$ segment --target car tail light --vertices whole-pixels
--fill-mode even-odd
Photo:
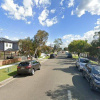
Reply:
[[[17,69],[20,69],[19,65],[18,67],[17,65]]]
[[[31,65],[30,65],[26,67],[26,69],[30,69],[31,67]]]

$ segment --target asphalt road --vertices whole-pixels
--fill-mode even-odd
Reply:
[[[74,60],[70,59],[67,59],[65,55],[64,54],[60,54],[56,59],[50,59],[48,60],[44,63],[42,63],[42,67],[41,70],[35,72],[35,75],[31,76],[20,76],[16,78],[12,81],[6,85],[0,88],[0,100],[100,100],[100,93],[96,92],[90,90],[89,85],[89,84],[82,76],[80,71],[79,73],[77,69],[76,69]]]

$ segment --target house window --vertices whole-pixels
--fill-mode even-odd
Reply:
[[[6,47],[8,47],[8,43],[6,43]]]
[[[9,47],[11,47],[11,44],[9,44]]]

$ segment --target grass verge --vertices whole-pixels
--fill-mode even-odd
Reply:
[[[0,69],[0,82],[15,75],[16,75],[17,71],[17,65],[13,65],[15,66],[12,66],[8,68]]]

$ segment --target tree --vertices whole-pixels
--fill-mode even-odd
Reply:
[[[54,50],[52,51],[59,51],[60,45],[62,45],[63,42],[62,42],[61,38],[57,38],[59,39],[55,39],[54,44]]]
[[[93,47],[96,49],[94,50],[98,52],[94,53],[97,55],[99,64],[100,64],[100,30],[99,32],[95,32],[94,39],[96,39],[92,41],[92,47]]]
[[[64,51],[68,51],[68,48],[66,47],[65,46]]]
[[[32,42],[33,41],[29,38],[31,37],[29,37],[25,39],[20,39],[19,42],[19,52],[22,54],[28,56],[26,55],[31,55],[31,57],[34,53]]]
[[[42,47],[42,46],[46,44],[48,37],[49,34],[45,31],[39,30],[32,40],[33,41],[33,45],[35,50],[33,51],[35,51],[34,55],[38,54],[37,53],[37,50]]]
[[[77,52],[78,53],[78,57],[80,53],[87,52],[88,47],[90,47],[90,44],[86,43],[88,42],[84,40],[75,40],[71,42],[68,46],[68,50],[71,52]]]

